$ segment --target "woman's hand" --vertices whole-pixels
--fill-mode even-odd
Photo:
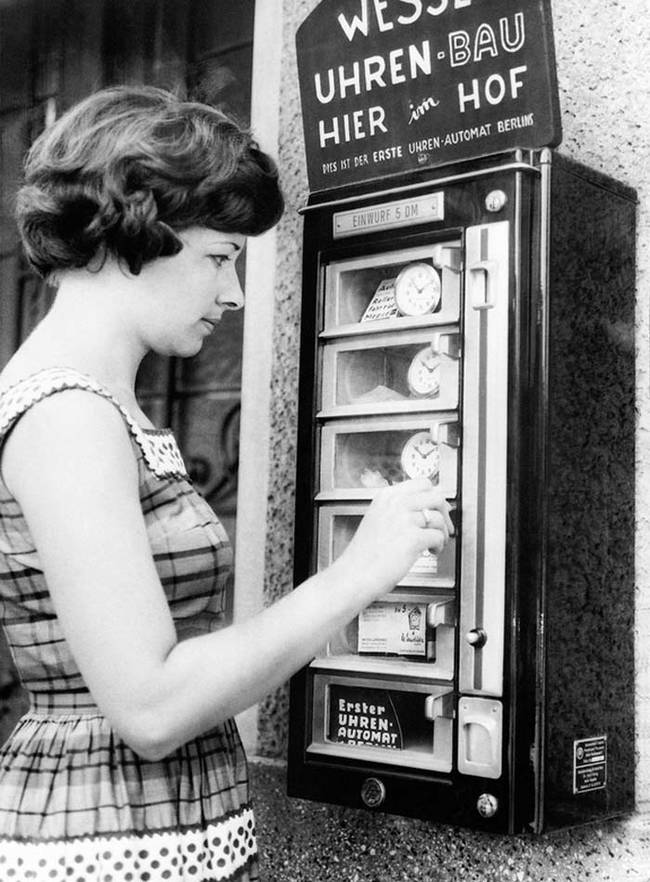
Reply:
[[[419,478],[378,490],[352,540],[335,564],[341,573],[348,572],[357,583],[360,573],[367,579],[370,601],[390,590],[404,577],[420,554],[427,549],[440,553],[455,530],[449,515],[450,507],[441,492],[425,478]]]

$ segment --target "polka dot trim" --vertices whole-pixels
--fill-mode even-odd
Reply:
[[[37,372],[0,391],[0,439],[4,436],[18,418],[28,410],[30,406],[57,392],[67,389],[79,388],[94,392],[108,399],[118,408],[125,420],[134,439],[142,451],[147,466],[158,477],[178,476],[187,477],[186,468],[174,437],[169,430],[147,430],[138,425],[135,421],[110,392],[90,377],[68,368],[49,368]]]
[[[202,829],[179,832],[162,832],[138,836],[98,837],[37,843],[0,841],[0,878],[5,882],[106,882],[175,882],[181,879],[196,882],[223,882],[236,878],[238,874],[257,853],[253,812],[248,808],[228,818]]]

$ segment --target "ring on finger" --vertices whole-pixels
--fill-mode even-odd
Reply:
[[[433,517],[434,513],[430,509],[424,508],[421,511],[424,521],[424,528],[433,528]]]

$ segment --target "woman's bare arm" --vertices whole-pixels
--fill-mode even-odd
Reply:
[[[334,564],[306,581],[281,600],[245,622],[178,643],[171,615],[155,568],[140,507],[136,460],[122,417],[108,400],[77,390],[69,390],[39,404],[22,417],[5,443],[2,465],[3,477],[21,506],[33,536],[61,626],[83,676],[97,704],[123,739],[141,755],[153,759],[166,755],[181,744],[258,701],[313,657],[334,633],[374,599],[391,589],[426,547],[441,547],[451,528],[446,504],[426,480],[409,482],[380,492],[347,549]],[[421,508],[434,509],[434,527],[423,530]]]

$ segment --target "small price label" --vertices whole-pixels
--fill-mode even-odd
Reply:
[[[379,285],[373,297],[361,318],[361,321],[371,321],[396,318],[399,314],[394,295],[394,279],[384,279]]]

